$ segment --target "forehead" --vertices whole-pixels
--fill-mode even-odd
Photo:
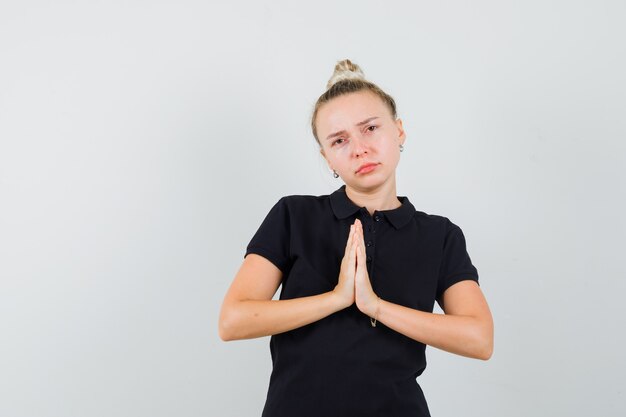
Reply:
[[[360,92],[345,94],[335,98],[321,106],[318,111],[317,120],[318,130],[322,137],[327,133],[339,129],[345,129],[353,126],[357,123],[370,117],[376,116],[381,117],[390,116],[390,112],[385,103],[376,95],[368,91],[358,91]]]

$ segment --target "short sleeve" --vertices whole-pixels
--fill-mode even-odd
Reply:
[[[280,269],[284,274],[289,269],[290,259],[290,224],[289,213],[285,197],[283,197],[274,205],[267,215],[248,245],[244,257],[251,253],[257,254],[264,257],[270,261]]]
[[[463,232],[458,226],[447,220],[446,235],[444,242],[443,254],[437,288],[437,298],[439,301],[446,289],[458,282],[465,280],[473,280],[478,282],[478,272],[476,268],[473,264],[467,251],[465,238]]]

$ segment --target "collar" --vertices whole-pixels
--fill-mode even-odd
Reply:
[[[330,202],[334,215],[339,219],[346,219],[362,209],[366,211],[365,207],[359,207],[348,198],[345,189],[345,185],[343,185],[330,195]],[[398,198],[402,205],[396,209],[377,211],[375,213],[384,215],[395,228],[399,229],[408,223],[414,215],[416,210],[407,197],[403,196],[399,196]]]

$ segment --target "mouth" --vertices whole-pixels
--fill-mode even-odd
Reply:
[[[374,171],[378,165],[379,164],[373,163],[369,163],[362,165],[356,172],[356,174],[365,174]]]

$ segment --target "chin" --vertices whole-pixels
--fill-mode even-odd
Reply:
[[[349,182],[351,183],[346,182],[346,185],[350,186],[350,187],[359,189],[360,188],[371,189],[378,188],[386,183],[387,181],[378,177],[372,176],[364,178],[357,178],[353,181]]]

